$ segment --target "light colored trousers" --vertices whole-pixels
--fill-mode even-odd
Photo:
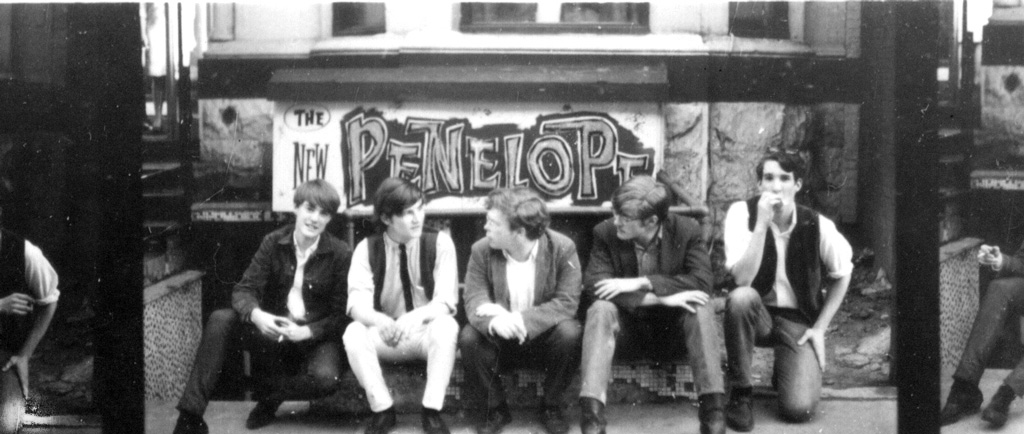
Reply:
[[[372,411],[379,412],[390,408],[394,403],[384,379],[380,362],[404,362],[414,360],[427,360],[427,379],[422,401],[422,407],[441,411],[453,368],[456,352],[459,328],[454,318],[450,316],[441,316],[426,324],[415,328],[409,335],[404,337],[394,348],[384,343],[377,327],[368,327],[358,322],[352,322],[346,329],[343,338],[346,353],[353,373],[366,393],[368,402]]]

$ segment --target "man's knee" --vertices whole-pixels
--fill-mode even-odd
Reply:
[[[207,322],[207,330],[217,329],[226,330],[233,326],[240,319],[238,314],[234,309],[228,308],[220,309],[212,312]]]
[[[556,348],[575,348],[580,346],[582,335],[582,327],[576,319],[560,321],[552,330],[551,341]]]
[[[817,397],[809,395],[799,396],[780,396],[779,401],[779,414],[782,419],[792,422],[805,422],[812,419],[815,413],[818,402]]]
[[[456,345],[459,335],[459,327],[454,317],[445,315],[436,318],[430,323],[428,336],[431,342],[431,346],[436,345]]]
[[[604,328],[613,328],[618,320],[618,308],[614,303],[604,300],[596,300],[587,310],[586,322],[588,326],[596,326]]]
[[[738,287],[729,292],[726,304],[726,312],[730,315],[746,313],[752,311],[756,304],[760,302],[760,294],[753,287]]]
[[[363,324],[357,321],[352,321],[346,328],[342,337],[343,344],[346,350],[359,348],[368,345],[369,341],[368,334],[369,329]]]
[[[1023,290],[1024,292],[1024,280],[1017,278],[1001,278],[990,281],[985,297],[995,297],[1003,299],[1007,299]]]

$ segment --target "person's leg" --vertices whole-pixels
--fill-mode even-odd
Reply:
[[[504,392],[499,375],[498,364],[499,344],[477,330],[471,325],[466,325],[461,330],[458,344],[461,354],[465,377],[466,392],[468,407],[484,407],[490,409],[496,408],[506,403]]]
[[[231,308],[214,311],[210,316],[203,333],[191,372],[182,396],[179,400],[177,409],[190,415],[200,417],[204,414],[211,394],[217,384],[232,338],[236,336],[239,318],[236,312]]]
[[[702,433],[725,433],[726,429],[724,410],[726,402],[723,376],[720,357],[721,349],[717,338],[714,308],[709,305],[695,306],[696,314],[680,309],[675,329],[670,335],[674,338],[682,337],[685,342],[687,354],[693,373],[698,396],[700,429]]]
[[[296,359],[301,366],[294,375],[281,377],[277,386],[267,396],[268,400],[278,401],[304,399],[314,399],[328,396],[337,391],[340,386],[341,366],[341,349],[338,342],[329,340],[311,344],[288,345],[288,351],[298,353],[285,359]]]
[[[1009,318],[1019,318],[1024,311],[1024,278],[1013,277],[993,280],[989,285],[980,307],[958,366],[953,376],[955,380],[960,380],[973,385],[977,385],[983,373],[988,359],[995,347],[1006,323]]]
[[[811,343],[806,341],[802,346],[797,343],[809,327],[804,324],[775,315],[774,378],[778,395],[780,416],[787,421],[802,422],[809,420],[814,416],[821,393],[821,369]]]
[[[390,409],[393,405],[393,401],[384,379],[380,364],[378,349],[382,341],[379,335],[379,330],[375,327],[368,328],[361,323],[354,321],[346,329],[343,336],[344,347],[353,373],[365,391],[370,408],[375,413]]]
[[[17,433],[20,428],[25,411],[25,399],[21,387],[21,382],[16,373],[16,369],[12,368],[4,372],[0,372],[0,434],[12,434]],[[4,363],[10,358],[11,353],[4,351],[0,351],[0,358]]]
[[[580,398],[592,398],[602,403],[606,403],[606,391],[612,375],[612,366],[616,345],[616,340],[620,330],[620,316],[617,306],[609,301],[597,300],[587,310],[586,322],[582,345],[581,380]]]
[[[449,316],[437,317],[427,325],[424,337],[421,341],[420,354],[427,359],[427,378],[421,405],[426,409],[441,410],[444,404],[445,397],[453,369],[456,353],[459,331],[458,325],[453,317]]]
[[[572,319],[562,321],[545,333],[539,336],[532,342],[528,341],[524,345],[532,346],[534,351],[543,350],[546,374],[543,386],[544,390],[544,405],[548,407],[561,407],[567,404],[568,388],[579,365],[581,340],[583,331],[579,321]]]
[[[765,308],[757,291],[750,287],[741,287],[733,290],[728,294],[724,324],[725,339],[728,361],[728,378],[731,388],[748,388],[752,387],[751,372],[752,357],[755,343],[769,335],[772,327],[771,317]]]

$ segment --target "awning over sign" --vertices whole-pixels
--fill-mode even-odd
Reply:
[[[358,101],[362,100],[429,101],[477,100],[521,102],[657,102],[664,100],[669,93],[667,69],[663,63],[651,65],[580,65],[410,66],[394,68],[345,68],[281,69],[274,72],[269,84],[268,92],[270,100],[305,101]]]

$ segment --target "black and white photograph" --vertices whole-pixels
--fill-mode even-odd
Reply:
[[[0,433],[552,433],[927,433],[1018,432],[1024,428],[1024,276],[1024,143],[1024,0],[853,1],[656,0],[627,2],[387,0],[375,2],[0,3],[0,276]]]

